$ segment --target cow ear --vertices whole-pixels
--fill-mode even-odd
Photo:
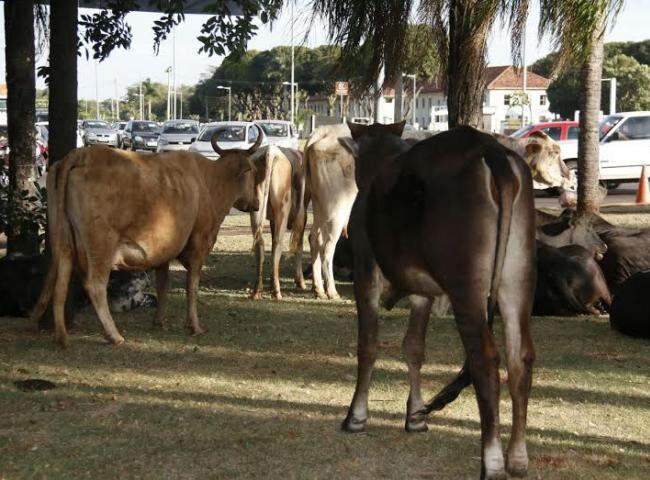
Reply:
[[[366,125],[350,122],[348,120],[347,124],[350,131],[353,139],[356,140],[362,136],[366,131],[369,127]]]
[[[537,154],[537,153],[541,152],[542,148],[540,144],[535,142],[531,142],[526,145],[525,150],[527,155]]]
[[[359,152],[358,146],[356,142],[352,138],[348,137],[339,138],[339,142],[355,159],[358,158]]]
[[[403,121],[396,123],[391,124],[386,126],[389,132],[394,134],[399,137],[401,137],[405,126],[406,122],[404,119]]]

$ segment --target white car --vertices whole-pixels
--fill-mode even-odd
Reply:
[[[263,129],[269,144],[270,145],[295,149],[299,149],[298,136],[294,125],[287,121],[281,120],[263,120],[254,122]]]
[[[199,133],[199,125],[197,121],[193,120],[186,120],[178,119],[168,121],[163,124],[161,133],[158,140],[157,152],[188,150],[190,146],[196,139]]]
[[[636,112],[622,112],[606,116],[599,124],[600,140],[600,179],[605,182],[609,188],[614,188],[621,183],[628,181],[638,181],[643,166],[650,166],[650,111],[640,111]],[[570,169],[577,169],[578,145],[578,140],[558,141],[562,152],[562,158]]]
[[[211,141],[212,136],[217,130],[222,129],[217,141],[219,145],[222,149],[248,149],[255,143],[261,129],[251,122],[224,121],[226,122],[216,122],[205,124],[195,141],[189,146],[189,151],[197,152],[210,159],[216,159],[220,156],[212,149]],[[269,144],[262,130],[263,139],[262,145]]]

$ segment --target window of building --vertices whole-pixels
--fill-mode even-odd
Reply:
[[[504,105],[510,105],[511,95],[505,95],[504,98]]]
[[[548,102],[547,95],[540,95],[540,105],[545,106],[543,105],[547,105]]]

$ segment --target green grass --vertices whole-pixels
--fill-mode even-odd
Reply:
[[[477,478],[480,466],[478,412],[471,387],[454,404],[430,417],[428,433],[408,435],[402,430],[408,383],[400,346],[408,312],[402,307],[381,315],[380,351],[370,397],[371,416],[367,434],[355,436],[338,431],[354,388],[356,327],[355,309],[349,283],[340,286],[345,299],[339,302],[318,301],[292,287],[290,261],[283,262],[284,301],[251,301],[247,297],[253,275],[250,235],[222,235],[203,273],[198,314],[209,332],[201,337],[189,337],[182,327],[185,313],[184,272],[174,269],[167,331],[151,327],[152,311],[135,311],[114,316],[128,343],[118,348],[105,346],[96,314],[88,309],[81,313],[68,350],[57,349],[48,334],[37,335],[25,319],[0,319],[0,479],[139,478],[403,478],[462,479]],[[650,479],[650,344],[614,333],[604,318],[582,317],[578,318],[535,318],[532,324],[537,353],[529,415],[530,479]],[[452,317],[431,319],[423,387],[428,397],[454,375],[464,359]],[[18,392],[12,382],[27,378],[44,378],[59,385],[49,392]],[[504,446],[509,434],[510,403],[504,387],[501,405]],[[230,216],[225,227],[245,227],[247,216]]]

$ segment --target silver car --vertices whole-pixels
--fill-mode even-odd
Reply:
[[[212,136],[217,129],[222,130],[217,141],[219,145],[222,149],[248,149],[256,142],[260,129],[253,122],[248,122],[227,121],[225,122],[216,122],[205,124],[202,129],[195,142],[194,141],[188,150],[200,153],[209,159],[216,159],[220,156],[212,149],[211,141]],[[262,130],[263,139],[261,145],[267,145],[268,142]]]
[[[114,147],[118,147],[119,143],[117,130],[112,127],[108,122],[100,120],[84,120],[81,127],[83,134],[83,142],[85,146],[100,144]]]
[[[163,124],[161,133],[158,140],[157,152],[185,150],[188,150],[193,141],[195,141],[199,133],[199,122],[192,120],[182,120],[172,120],[168,121]]]
[[[295,149],[299,149],[298,140],[298,135],[293,124],[287,121],[281,120],[263,120],[254,122],[263,129],[269,144],[277,146]]]

